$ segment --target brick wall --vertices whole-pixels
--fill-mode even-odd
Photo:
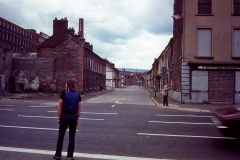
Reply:
[[[69,79],[73,79],[77,84],[77,89],[79,90],[83,90],[82,73],[83,75],[83,47],[75,42],[75,41],[71,39],[68,39],[55,48],[39,48],[38,51],[38,58],[43,58],[41,57],[50,58],[54,58],[54,71],[56,82],[57,91],[58,90],[66,89],[65,88],[65,82]]]
[[[101,85],[102,85],[104,89],[106,86],[106,72],[103,73],[100,69],[99,66],[100,65],[106,68],[106,64],[105,60],[104,60],[93,52],[91,49],[92,48],[84,47],[84,56],[86,64],[85,65],[83,68],[84,68],[83,77],[83,83],[84,81],[83,87],[85,92],[93,91],[95,90],[99,90]],[[86,62],[88,58],[89,61],[90,59],[93,61],[94,65],[91,69],[90,64],[91,63]]]
[[[12,68],[10,81],[9,83],[11,92],[20,92],[26,90],[34,90],[39,91],[37,90],[48,91],[55,91],[56,89],[55,85],[56,87],[54,76],[54,59],[46,58],[41,58],[37,59],[13,59],[13,64]]]

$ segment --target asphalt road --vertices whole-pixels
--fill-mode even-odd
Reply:
[[[236,160],[240,160],[240,143],[238,140],[224,137],[219,133],[211,121],[212,113],[197,113],[174,110],[164,109],[155,106],[152,100],[142,87],[132,86],[127,88],[117,90],[107,94],[87,100],[82,102],[82,111],[76,136],[76,143],[74,156],[76,160],[104,159],[135,160],[167,159],[194,160],[210,159],[223,160],[227,159]],[[44,160],[52,159],[55,150],[58,134],[57,111],[57,99],[43,98],[39,100],[29,99],[10,100],[6,99],[0,100],[0,159],[23,160]],[[68,142],[68,131],[65,136],[63,152],[65,158]]]

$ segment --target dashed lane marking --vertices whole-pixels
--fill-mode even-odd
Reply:
[[[32,116],[22,115],[18,115],[19,117],[32,118],[50,118],[48,119],[52,118],[56,119],[59,117],[55,117],[43,116]],[[105,119],[98,119],[84,118],[78,118],[81,120],[87,120],[98,121],[102,121]]]
[[[81,114],[93,114],[106,115],[118,115],[118,113],[105,113],[99,112],[101,113],[97,112],[81,112]],[[57,111],[46,111],[49,112],[59,112]],[[114,106],[115,106],[115,105],[114,104]]]
[[[211,118],[215,116],[204,116],[190,115],[168,115],[156,114],[156,116],[167,117],[191,117],[204,118]]]
[[[159,121],[148,121],[151,123],[159,123],[172,124],[185,124],[198,125],[214,125],[214,123],[198,123],[184,122],[173,122]]]
[[[82,153],[74,152],[74,157],[94,159],[101,159],[110,160],[108,159],[115,160],[163,160],[163,159],[151,158],[136,157],[124,156],[108,155],[98,154],[94,154]],[[17,152],[21,153],[36,154],[51,155],[52,157],[55,153],[55,151],[46,150],[30,149],[26,148],[22,148],[8,147],[0,146],[0,150],[3,151]],[[67,152],[62,152],[62,155],[65,156],[67,155]],[[171,160],[169,159],[164,159],[165,160]]]
[[[137,133],[137,135],[146,136],[154,136],[169,137],[174,137],[189,138],[198,138],[213,139],[235,139],[237,138],[225,137],[219,137],[205,136],[200,136],[186,135],[177,135],[163,134],[158,134],[144,133]]]
[[[1,107],[18,107],[15,105],[4,105],[0,104]]]
[[[60,129],[50,128],[44,128],[30,127],[16,126],[10,126],[4,125],[0,125],[0,127],[7,128],[11,128],[24,129],[40,130],[53,130],[56,131]],[[67,131],[69,131],[68,128]],[[76,131],[78,131],[77,129]]]
[[[12,109],[0,109],[0,110],[5,111],[15,111]]]
[[[95,112],[82,112],[80,113],[87,114],[94,114],[107,115],[118,115],[118,113],[103,113],[99,112],[101,113]]]
[[[122,102],[118,101],[114,102],[117,104],[122,104]]]

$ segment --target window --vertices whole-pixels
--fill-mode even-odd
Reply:
[[[212,1],[210,0],[198,0],[198,14],[212,14]]]
[[[234,11],[233,14],[236,15],[240,15],[240,0],[234,0],[234,9],[233,7]]]
[[[240,71],[236,71],[235,75],[236,73],[235,78],[235,82],[239,82],[240,76]],[[240,83],[235,83],[235,90],[239,92],[240,90]]]
[[[197,55],[195,56],[200,57],[211,57],[212,53],[211,55],[212,45],[212,30],[207,28],[208,29],[198,29],[197,32]]]
[[[233,57],[236,57],[240,58],[240,29],[234,29],[233,34]]]
[[[208,71],[192,71],[192,90],[195,91],[208,91]]]

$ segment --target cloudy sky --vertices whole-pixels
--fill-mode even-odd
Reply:
[[[74,27],[76,34],[78,31],[78,24],[79,18],[84,18],[84,25],[85,39],[93,45],[94,52],[100,56],[105,58],[114,63],[116,68],[123,68],[150,69],[155,58],[157,58],[166,46],[172,36],[173,22],[172,16],[173,14],[173,0],[0,0],[0,16],[26,29],[35,29],[38,33],[41,31],[51,36],[53,32],[52,28],[55,17],[59,19],[67,17],[69,27]]]

